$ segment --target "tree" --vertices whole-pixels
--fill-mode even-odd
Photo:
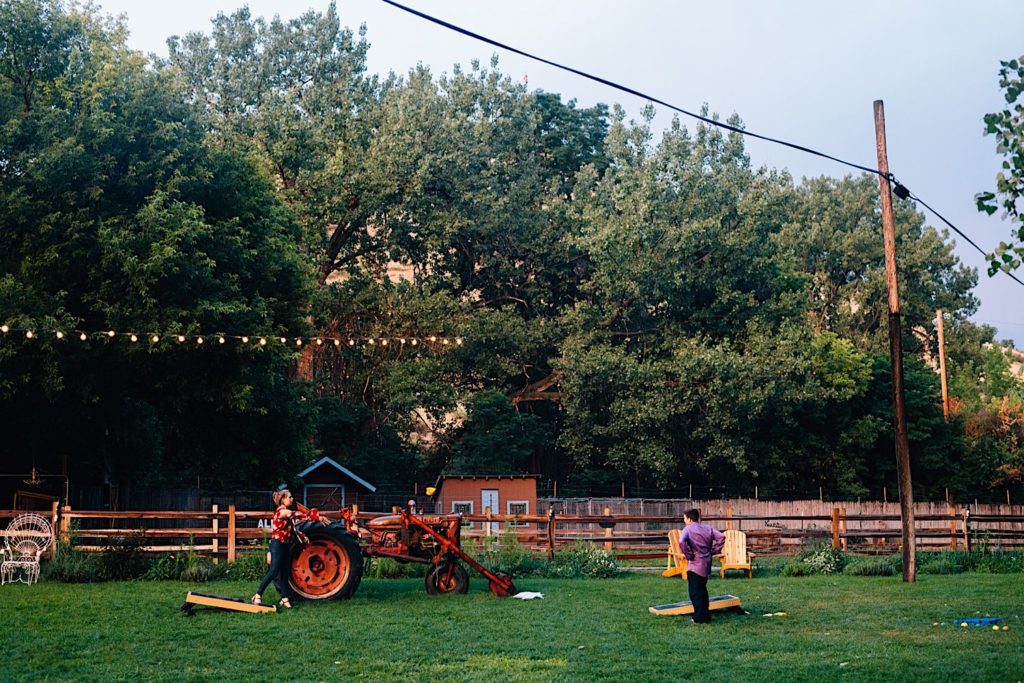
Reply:
[[[0,6],[0,26],[29,26],[0,47],[0,63],[23,65],[50,51],[56,35],[68,45],[66,58],[28,77],[8,70],[0,79],[0,319],[21,328],[156,333],[161,337],[201,332],[291,334],[304,330],[303,312],[308,308],[309,274],[296,249],[298,225],[276,196],[273,183],[244,152],[208,143],[173,73],[148,68],[145,59],[125,46],[123,25],[90,12],[40,0]],[[72,474],[80,481],[147,484],[184,483],[200,473],[210,486],[233,486],[290,475],[307,456],[309,412],[301,386],[287,379],[291,353],[280,346],[262,350],[207,346],[201,350],[172,343],[131,343],[126,337],[78,339],[69,334],[64,339],[8,340],[0,350],[0,408],[19,428],[3,446],[4,462],[23,461],[26,453],[46,453],[53,471],[61,454],[71,456]]]
[[[978,210],[990,215],[1002,208],[1004,217],[1019,225],[1011,228],[1011,239],[1007,242],[1001,242],[993,254],[989,255],[989,276],[1001,270],[1008,272],[1020,267],[1024,252],[1024,224],[1019,203],[1024,195],[1024,101],[1020,98],[1024,90],[1024,55],[1019,58],[1001,62],[999,86],[1005,90],[1004,96],[1008,106],[1003,111],[987,114],[984,118],[985,134],[995,136],[997,140],[996,150],[1003,158],[1002,171],[997,174],[995,191],[985,191],[976,196]]]

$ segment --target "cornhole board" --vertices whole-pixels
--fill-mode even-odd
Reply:
[[[188,592],[185,601],[181,609],[189,616],[194,615],[196,606],[203,606],[233,611],[253,613],[277,612],[277,608],[273,605],[255,605],[250,602],[240,599]]]
[[[693,613],[692,601],[684,601],[670,604],[649,607],[649,612],[656,615],[669,616],[689,615]],[[738,597],[730,595],[723,595],[710,597],[709,607],[711,611],[734,608],[740,608],[741,601]]]

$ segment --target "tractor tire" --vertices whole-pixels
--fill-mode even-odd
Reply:
[[[328,526],[318,522],[306,522],[295,527],[309,538],[309,544],[294,543],[292,547],[291,570],[288,578],[292,588],[299,597],[310,600],[347,599],[353,595],[361,582],[363,571],[363,560],[358,539],[341,525],[336,523]]]
[[[443,563],[429,570],[425,578],[425,587],[428,594],[433,595],[458,594],[467,594],[469,587],[469,577],[467,572],[459,563]],[[451,565],[452,569],[451,578],[448,578],[448,570]]]

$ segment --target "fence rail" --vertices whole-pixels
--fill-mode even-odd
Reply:
[[[233,563],[239,552],[260,547],[269,534],[271,511],[238,511],[232,504],[224,511],[214,504],[209,511],[79,511],[54,503],[49,514],[59,538],[84,551],[100,551],[130,542],[144,552],[176,552],[191,550]],[[527,548],[552,554],[560,547],[580,541],[598,544],[624,559],[666,558],[667,531],[683,525],[682,515],[614,514],[609,506],[597,514],[563,514],[551,508],[546,515],[493,515],[488,507],[482,514],[463,515],[463,537],[476,539],[512,534]],[[745,531],[750,549],[763,555],[792,553],[807,543],[830,542],[832,546],[851,552],[870,553],[897,552],[900,543],[899,514],[848,514],[844,508],[832,508],[829,514],[734,514],[729,506],[723,511],[705,515],[703,519],[720,528]],[[997,548],[1024,548],[1024,514],[972,514],[970,508],[948,507],[947,512],[916,515],[918,549],[971,549],[980,541]],[[355,509],[356,519],[363,521],[394,512],[363,512]],[[15,517],[25,511],[0,510],[0,519]]]

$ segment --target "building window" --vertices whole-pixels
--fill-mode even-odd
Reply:
[[[469,515],[473,514],[473,501],[469,500],[465,500],[461,501],[451,501],[451,512],[464,515]],[[474,528],[472,522],[464,521],[462,527],[468,529]]]
[[[507,502],[507,514],[512,515],[525,515],[529,514],[529,501],[521,500],[512,500]],[[527,526],[526,522],[509,521],[509,526],[512,527]]]

